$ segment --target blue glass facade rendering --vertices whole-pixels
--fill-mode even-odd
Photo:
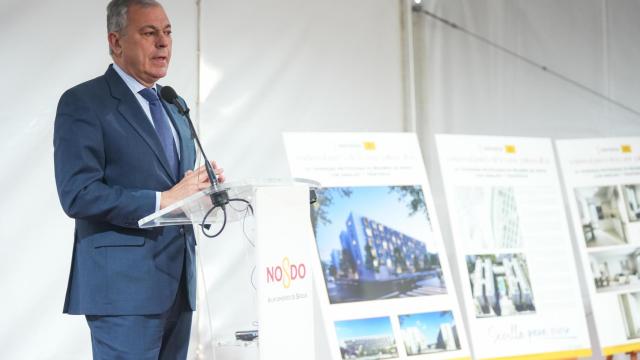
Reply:
[[[346,223],[346,228],[340,235],[343,262],[350,263],[350,274],[344,274],[348,277],[363,280],[373,280],[377,281],[390,279],[403,274],[409,274],[427,270],[432,258],[437,255],[428,253],[425,243],[400,232],[370,218],[353,213],[348,216]]]

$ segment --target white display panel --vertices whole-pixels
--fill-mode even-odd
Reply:
[[[303,186],[260,187],[256,192],[257,269],[255,274],[258,280],[259,336],[260,359],[272,359],[293,360],[314,358],[315,339],[314,335],[312,271],[308,269],[310,257],[309,245],[313,238],[308,215],[309,209],[309,189]]]
[[[604,138],[600,139],[558,140],[556,144],[564,178],[572,219],[592,307],[599,340],[604,355],[640,350],[640,224],[638,215],[640,211],[640,138]]]
[[[292,176],[321,182],[317,203],[312,206],[311,215],[315,234],[313,268],[315,284],[332,359],[384,359],[391,358],[436,359],[470,358],[469,348],[448,262],[444,249],[428,181],[415,134],[363,133],[287,133],[284,137]]]
[[[562,195],[550,139],[451,135],[437,135],[436,139],[449,211],[451,227],[462,284],[464,301],[474,354],[478,358],[519,358],[525,355],[530,359],[566,358],[591,355],[590,344],[572,248],[562,200]]]

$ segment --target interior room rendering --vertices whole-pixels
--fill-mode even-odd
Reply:
[[[631,243],[637,242],[637,239],[640,239],[640,184],[621,185],[623,198],[626,210],[626,220],[627,222],[624,227],[626,236]]]
[[[633,293],[619,295],[619,300],[623,318],[624,320],[626,333],[628,339],[640,338],[640,292],[635,292]]]
[[[582,230],[587,247],[609,246],[616,245],[623,245],[628,243],[625,231],[626,215],[626,211],[617,186],[604,186],[598,187],[579,188],[575,190],[576,197],[580,219],[582,224]]]
[[[629,289],[640,289],[640,277],[638,272],[640,268],[640,248],[631,248],[627,247],[610,251],[596,252],[589,253],[590,264],[597,292],[613,291]]]

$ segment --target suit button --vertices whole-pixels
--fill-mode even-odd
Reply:
[[[184,234],[184,228],[180,227],[179,232],[180,234]]]

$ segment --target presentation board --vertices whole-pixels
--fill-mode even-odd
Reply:
[[[470,359],[469,347],[434,207],[427,177],[416,136],[405,133],[285,133],[284,139],[292,177],[320,181],[316,202],[310,209],[315,234],[313,272],[328,342],[333,359]]]
[[[587,280],[588,290],[600,344],[604,355],[640,350],[640,138],[612,138],[602,139],[558,140],[556,145],[561,165],[573,223],[584,273]]]
[[[552,145],[548,139],[454,135],[435,135],[449,212],[451,228],[463,291],[463,297],[475,357],[482,359],[499,358],[556,359],[591,355],[590,343],[571,242]]]

